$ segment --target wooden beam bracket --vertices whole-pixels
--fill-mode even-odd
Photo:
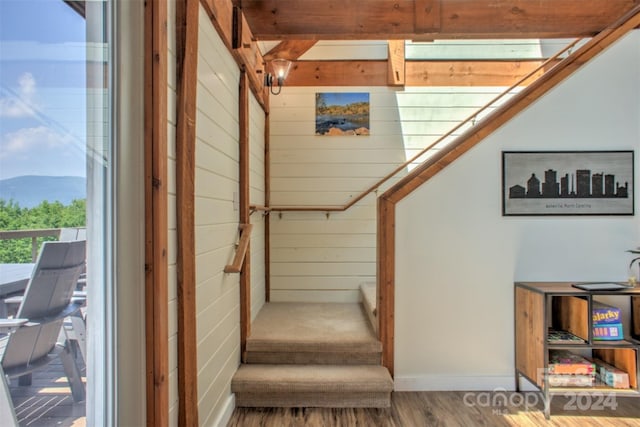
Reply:
[[[247,251],[249,247],[251,233],[253,226],[252,224],[239,224],[240,235],[240,239],[236,246],[236,252],[232,263],[225,266],[224,271],[226,273],[241,273]]]
[[[388,57],[387,84],[390,86],[404,86],[406,81],[405,72],[405,40],[388,40]]]

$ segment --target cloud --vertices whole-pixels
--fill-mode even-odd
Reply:
[[[6,159],[18,156],[23,156],[42,155],[47,151],[52,149],[59,150],[70,148],[73,143],[73,136],[62,134],[50,128],[43,126],[38,127],[25,128],[4,135],[0,141],[0,159]]]
[[[35,79],[32,74],[27,72],[22,74],[19,79],[17,93],[9,96],[0,98],[0,117],[19,118],[33,116],[37,107],[34,101],[35,96],[37,91],[37,87]]]

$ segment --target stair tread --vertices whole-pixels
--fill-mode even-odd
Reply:
[[[231,387],[233,392],[289,392],[293,391],[304,392],[329,393],[344,392],[391,392],[393,388],[393,381],[387,369],[381,366],[368,365],[272,365],[242,364],[234,376]]]
[[[251,335],[247,340],[247,351],[269,351],[324,352],[349,351],[354,352],[380,352],[382,347],[360,305],[356,303],[267,303],[263,307],[253,323]]]

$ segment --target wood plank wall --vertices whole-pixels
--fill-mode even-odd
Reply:
[[[249,99],[249,145],[250,157],[249,166],[250,170],[249,179],[250,205],[266,205],[265,192],[265,115],[262,107],[251,93]],[[253,226],[250,244],[251,258],[251,320],[253,320],[265,303],[266,292],[265,287],[266,282],[265,273],[265,236],[266,218],[261,210],[250,215],[250,221]]]
[[[315,92],[347,91],[346,88],[292,88],[284,86],[282,95],[271,98],[271,205],[342,205],[422,149],[501,92],[501,88],[453,88],[449,87],[409,88],[399,91],[383,87],[369,88],[352,88],[348,90],[370,93],[371,136],[354,137],[314,136],[315,109]],[[371,194],[346,212],[333,212],[328,216],[323,212],[272,212],[270,220],[271,236],[271,300],[276,301],[358,301],[358,285],[363,282],[374,282],[376,274],[376,213],[375,194]]]
[[[199,20],[199,39],[196,138],[195,219],[196,247],[196,293],[199,420],[202,425],[213,425],[227,408],[231,396],[230,381],[240,362],[240,309],[239,274],[224,274],[223,269],[233,258],[238,237],[239,211],[239,92],[240,72],[236,63],[213,26],[205,10],[201,6]],[[249,115],[252,122],[250,133],[252,174],[259,174],[264,167],[260,165],[261,154],[254,156],[253,149],[260,150],[260,140],[264,141],[261,118],[265,114],[255,106],[255,99],[250,95]],[[252,255],[252,271],[264,271],[264,263],[259,253]],[[257,229],[262,221],[260,214],[253,214],[252,221]],[[259,187],[250,191],[252,197],[260,198]],[[258,242],[260,232],[254,230],[252,236]]]

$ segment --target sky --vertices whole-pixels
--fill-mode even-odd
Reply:
[[[85,20],[61,0],[0,0],[0,180],[23,175],[86,176],[86,67]]]
[[[346,93],[340,92],[338,93],[324,93],[326,105],[347,105],[352,103],[363,102],[369,102],[369,94],[361,92],[348,92]]]

